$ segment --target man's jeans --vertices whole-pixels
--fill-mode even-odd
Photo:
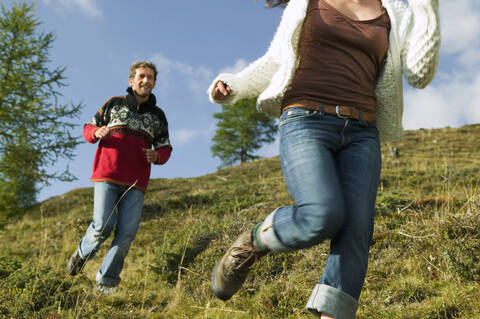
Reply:
[[[369,249],[373,232],[374,210],[381,165],[381,157],[378,133],[375,123],[367,123],[338,117],[303,108],[290,108],[283,113],[280,119],[280,159],[287,187],[295,202],[294,206],[280,207],[267,217],[262,226],[260,234],[262,240],[273,252],[284,252],[313,246],[331,238],[330,252],[323,275],[314,290],[307,304],[307,309],[317,315],[324,313],[339,319],[354,318],[367,269]]]
[[[93,219],[79,245],[79,253],[82,258],[92,258],[95,254],[100,246],[108,237],[115,227],[114,238],[110,247],[97,274],[96,279],[97,283],[108,286],[117,286],[121,280],[119,275],[123,268],[124,260],[135,237],[139,226],[144,199],[144,193],[138,189],[132,188],[126,192],[128,187],[105,182],[95,183],[94,190],[94,208]]]

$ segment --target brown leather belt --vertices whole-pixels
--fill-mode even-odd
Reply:
[[[300,100],[283,108],[282,112],[290,108],[295,107],[301,107],[311,109],[317,111],[322,111],[323,107],[323,113],[336,115],[340,118],[347,118],[357,120],[361,120],[367,122],[376,122],[376,117],[375,113],[362,111],[353,106],[335,105],[324,104],[324,103],[307,100]]]

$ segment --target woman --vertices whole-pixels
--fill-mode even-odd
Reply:
[[[373,232],[374,210],[381,165],[380,142],[399,138],[402,134],[401,118],[403,109],[402,74],[412,87],[423,88],[433,79],[437,66],[440,41],[438,11],[438,0],[411,0],[407,3],[399,0],[266,0],[269,6],[286,5],[279,27],[266,54],[237,74],[220,74],[213,82],[208,91],[214,103],[232,104],[244,98],[257,97],[258,109],[280,118],[280,159],[286,183],[296,205],[278,208],[252,229],[241,234],[215,267],[212,276],[212,288],[218,299],[227,300],[240,288],[246,277],[249,269],[257,259],[269,252],[278,253],[311,247],[327,239],[331,239],[330,251],[323,274],[307,304],[307,309],[318,317],[339,319],[354,318],[367,269],[369,248]]]

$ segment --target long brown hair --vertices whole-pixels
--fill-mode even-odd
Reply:
[[[267,7],[272,8],[278,6],[284,6],[290,1],[288,0],[266,0],[266,3]]]

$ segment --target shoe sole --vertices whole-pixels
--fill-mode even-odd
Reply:
[[[110,295],[116,293],[118,291],[118,287],[114,287],[102,288],[97,287],[96,291],[101,294],[104,295]]]
[[[218,261],[215,266],[212,272],[211,284],[211,288],[215,296],[219,299],[223,301],[225,301],[229,300],[232,296],[233,295],[227,295],[225,294],[217,287],[216,282],[216,275],[220,262],[221,261]]]

